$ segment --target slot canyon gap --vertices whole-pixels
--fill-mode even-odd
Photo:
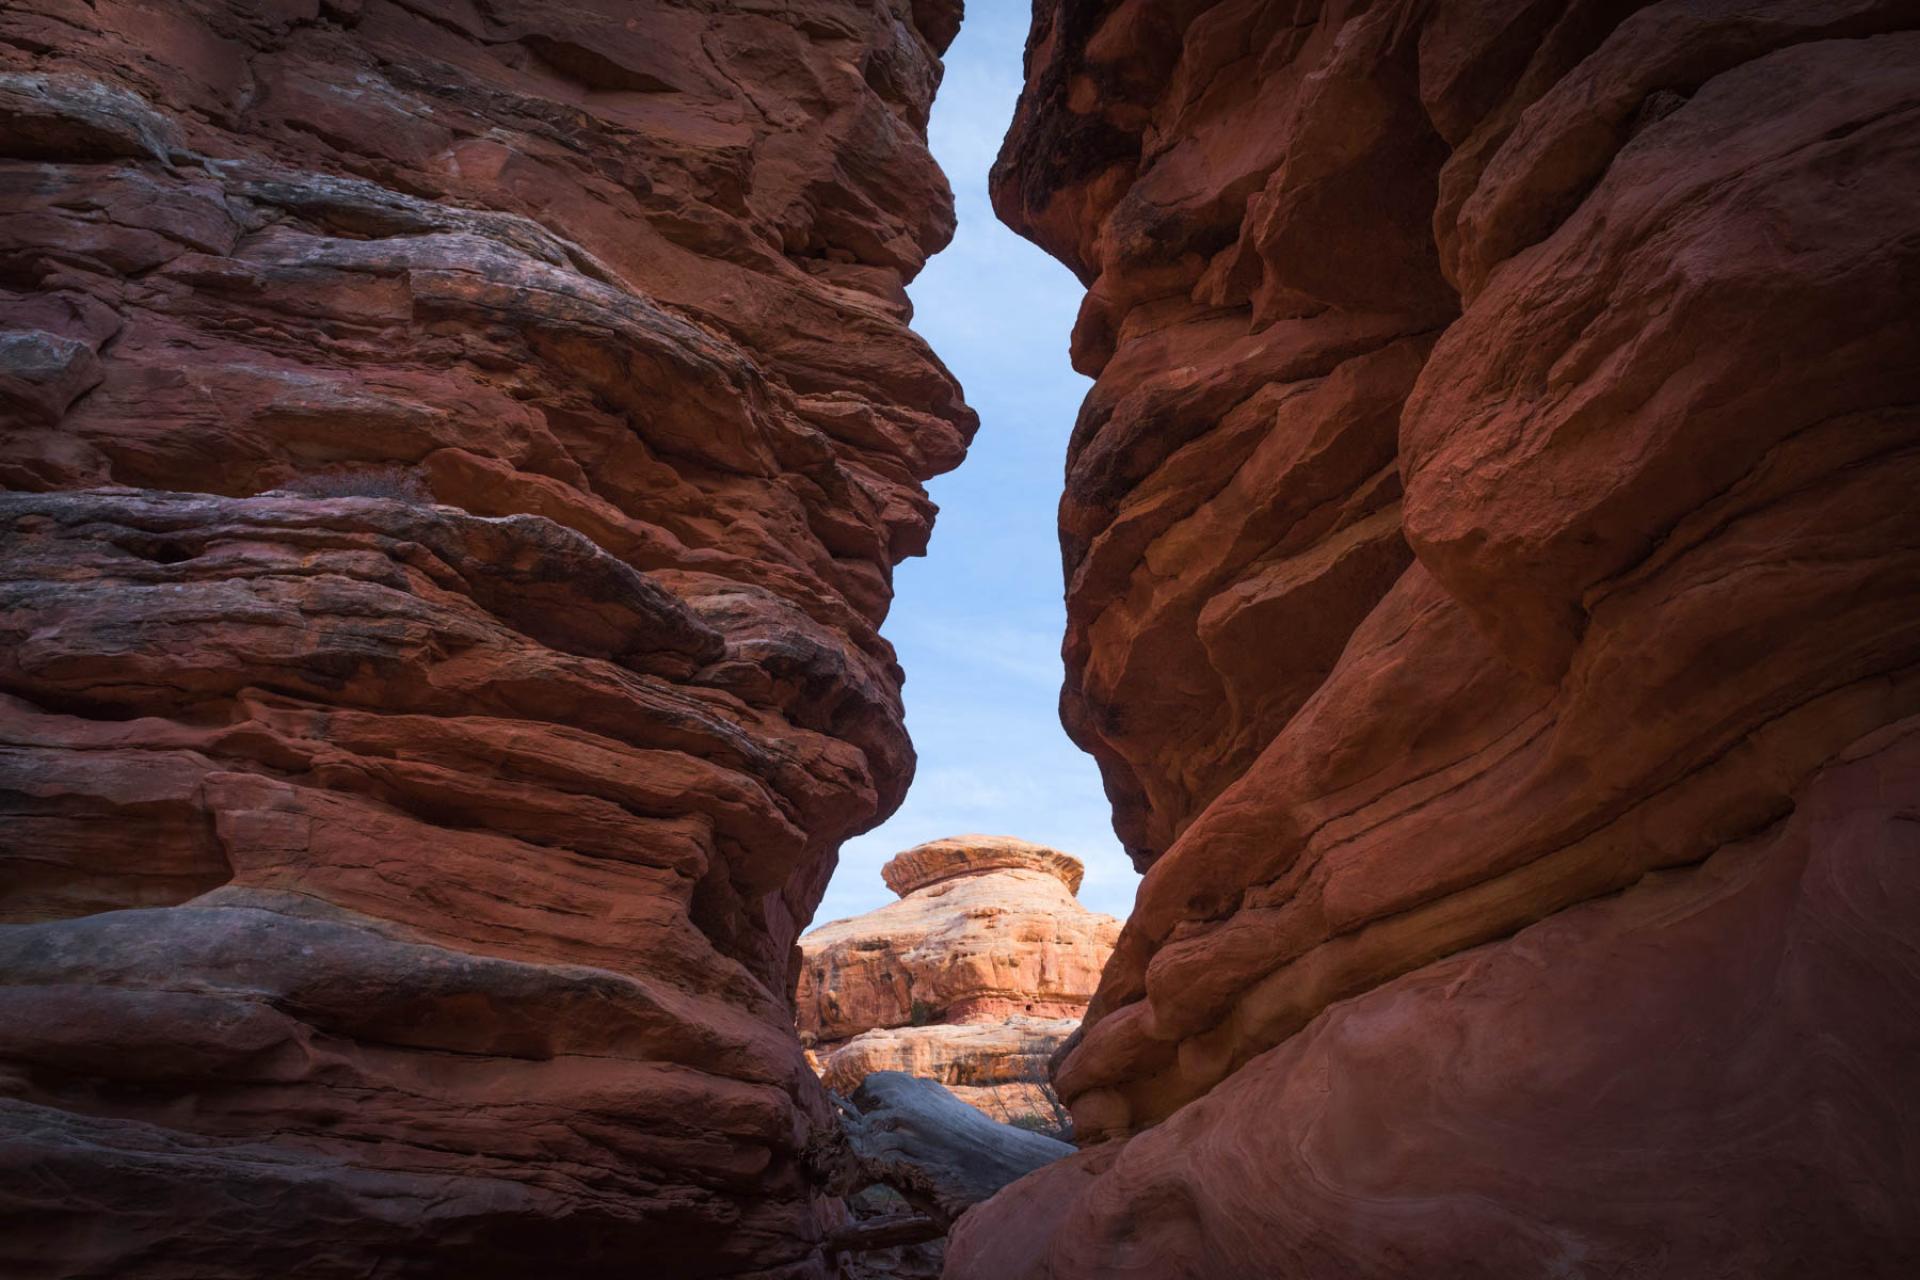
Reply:
[[[905,286],[953,232],[953,201],[925,133],[960,0],[10,0],[0,15],[0,1273],[25,1277],[630,1277],[822,1280],[844,1273],[840,1118],[794,1030],[798,954],[843,844],[899,807],[915,764],[885,621],[896,564],[928,547],[928,480],[961,464],[978,421],[938,356],[912,332]],[[1920,1261],[1920,3],[1882,0],[1034,0],[1023,95],[991,179],[998,214],[1079,277],[1071,363],[1094,380],[1064,458],[1065,728],[1097,763],[1140,889],[1080,1026],[1051,1066],[1080,1147],[960,1215],[946,1247],[949,1280],[1316,1277],[1907,1277]]]

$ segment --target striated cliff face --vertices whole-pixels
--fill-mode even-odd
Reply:
[[[895,561],[923,550],[934,513],[920,482],[959,462],[975,422],[952,378],[910,330],[903,285],[952,231],[951,201],[922,136],[959,0],[828,0],[719,6],[647,0],[18,1],[0,11],[0,696],[0,1261],[7,1275],[507,1275],[562,1263],[568,1275],[821,1276],[838,1202],[817,1189],[804,1153],[830,1112],[792,1031],[793,950],[845,839],[893,810],[913,770],[891,650],[878,636]]]
[[[826,1085],[846,1096],[874,1071],[899,1071],[934,1080],[997,1120],[1055,1116],[1043,1089],[1049,1059],[1076,1029],[1121,927],[1117,919],[1087,910],[1075,897],[1085,868],[1072,855],[1012,837],[969,835],[928,842],[898,854],[883,867],[883,878],[901,900],[856,917],[830,922],[804,936],[796,1002],[799,1027],[815,1047]]]
[[[1907,1274],[1920,1258],[1920,1111],[1907,1084],[1919,1048],[1920,518],[1920,10],[1907,3],[1266,3],[1261,0],[1040,0],[1023,101],[994,176],[999,211],[1087,283],[1073,357],[1096,381],[1074,431],[1060,516],[1069,605],[1065,721],[1101,766],[1121,834],[1146,878],[1078,1041],[1055,1075],[1084,1139],[1113,1139],[1009,1189],[960,1224],[950,1277],[1207,1276],[1465,1274]]]

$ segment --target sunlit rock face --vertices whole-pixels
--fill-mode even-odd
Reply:
[[[892,650],[878,637],[895,561],[924,549],[933,513],[920,482],[958,463],[975,422],[952,378],[910,330],[903,285],[952,231],[951,201],[922,136],[959,0],[831,0],[713,6],[630,0],[17,1],[0,7],[0,475],[0,946],[0,1271],[17,1276],[522,1275],[823,1276],[838,1202],[818,1191],[804,1152],[830,1111],[793,1033],[794,939],[813,913],[841,841],[894,809],[913,770]]]
[[[1920,30],[1909,4],[1160,3],[1053,0],[1037,6],[1024,98],[994,176],[1001,215],[1077,271],[1089,290],[1072,342],[1077,367],[1097,377],[1071,441],[1061,523],[1068,592],[1066,724],[1101,764],[1121,835],[1146,877],[1059,1084],[1093,1150],[1007,1190],[960,1225],[951,1277],[1489,1275],[1908,1275],[1920,1257],[1920,1104],[1908,1083],[1919,1042],[1920,528]]]
[[[1033,1116],[1054,1120],[1045,1088],[1048,1060],[1076,1029],[1120,930],[1117,919],[1087,910],[1075,897],[1084,869],[1078,860],[1054,849],[1009,837],[972,835],[932,841],[896,855],[883,867],[883,877],[900,899],[866,914],[825,924],[803,937],[797,1006],[799,1024],[829,1087],[848,1095],[873,1071],[901,1071],[940,1082],[991,1117],[1006,1122]]]

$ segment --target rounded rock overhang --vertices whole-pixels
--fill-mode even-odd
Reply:
[[[902,898],[922,888],[962,876],[1004,869],[1033,869],[1053,874],[1076,895],[1085,871],[1081,860],[1053,848],[1011,837],[973,834],[949,837],[927,842],[897,854],[881,870],[887,886]]]

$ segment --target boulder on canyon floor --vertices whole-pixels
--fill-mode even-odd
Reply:
[[[899,1071],[939,1082],[998,1121],[1058,1123],[1046,1077],[1048,1060],[1075,1031],[1120,929],[1117,919],[1087,910],[1075,897],[1084,869],[1072,855],[1011,837],[970,835],[933,841],[898,854],[883,867],[883,878],[901,899],[866,914],[822,925],[801,938],[802,960],[797,1000],[799,1023],[830,1089],[848,1095],[872,1072]]]
[[[923,136],[960,0],[829,0],[717,5],[655,0],[17,0],[0,10],[0,487],[0,1014],[0,1271],[10,1276],[622,1275],[827,1277],[844,1208],[810,1166],[810,1144],[835,1118],[793,1032],[794,940],[813,914],[842,841],[893,810],[913,772],[893,652],[879,636],[895,562],[924,549],[934,511],[921,482],[959,462],[975,424],[952,377],[909,328],[905,284],[953,230],[952,202]]]
[[[1074,1147],[1051,1136],[993,1120],[934,1080],[884,1069],[865,1076],[838,1102],[843,1120],[838,1139],[821,1152],[820,1162],[848,1193],[856,1218],[833,1238],[841,1248],[845,1280],[909,1280],[938,1276],[944,1265],[945,1236],[960,1215],[1015,1180],[1074,1153]]]
[[[1920,1270],[1920,965],[1920,518],[1920,9],[1903,0],[1323,3],[1039,0],[1021,103],[993,177],[1000,214],[1075,270],[1088,290],[1072,339],[1076,367],[1096,378],[1072,435],[1060,521],[1067,582],[1065,722],[1100,764],[1122,838],[1146,876],[1058,1084],[1090,1149],[1008,1189],[961,1221],[948,1258],[952,1280],[1118,1276],[1908,1276]]]

